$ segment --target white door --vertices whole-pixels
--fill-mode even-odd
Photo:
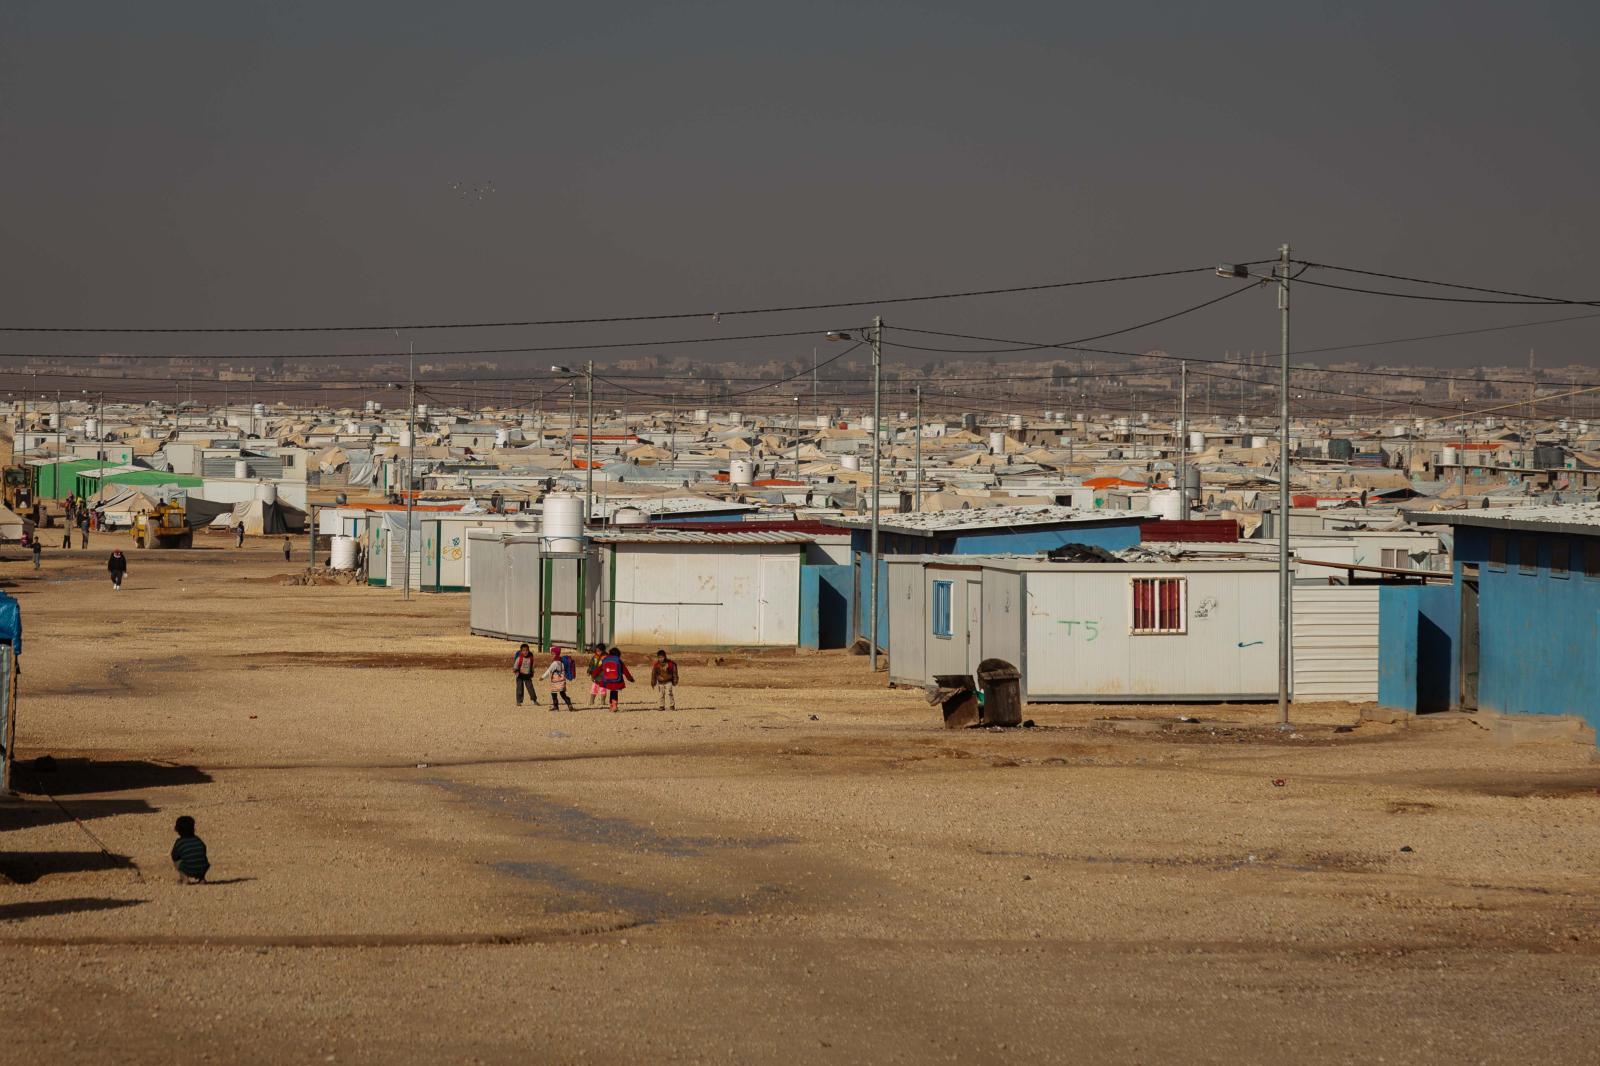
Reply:
[[[760,621],[759,643],[766,646],[793,646],[798,644],[799,580],[799,554],[789,556],[761,558],[759,574]]]
[[[967,641],[967,673],[976,673],[978,665],[983,659],[983,644],[982,583],[981,579],[970,579],[966,581]]]

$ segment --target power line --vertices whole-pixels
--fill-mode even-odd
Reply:
[[[1545,303],[1584,305],[1597,305],[1600,301],[1578,301],[1555,297],[1541,296],[1515,291],[1484,287],[1398,274],[1381,272],[1302,260],[1292,260],[1308,268],[1315,268],[1412,283],[1513,297]]]
[[[708,318],[714,321],[728,317],[912,303],[1042,291],[1210,272],[1215,268],[1209,266],[1037,284],[895,297],[851,300],[812,304],[685,312],[600,316],[581,318],[535,320],[321,326],[166,327],[0,326],[0,332],[26,333],[227,334],[312,333],[508,328],[597,324]]]

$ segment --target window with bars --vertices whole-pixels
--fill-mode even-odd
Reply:
[[[1182,634],[1186,632],[1186,577],[1137,577],[1130,579],[1132,617],[1131,634],[1138,635]]]
[[[933,599],[932,610],[932,632],[934,636],[948,638],[952,636],[952,599],[953,581],[933,581],[932,586]]]

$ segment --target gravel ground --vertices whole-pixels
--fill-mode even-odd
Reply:
[[[1600,763],[1580,744],[1500,745],[1467,718],[1426,719],[1409,728],[1365,722],[1350,705],[1296,706],[1294,735],[1268,730],[1272,706],[1184,707],[1203,721],[1178,727],[1175,707],[1029,707],[1035,730],[945,732],[919,692],[888,690],[852,655],[685,651],[679,712],[657,713],[646,685],[630,689],[621,714],[514,706],[507,645],[466,634],[467,598],[279,583],[287,570],[274,548],[134,553],[127,589],[112,593],[100,551],[47,553],[42,575],[13,560],[6,568],[26,624],[16,797],[0,802],[0,1061],[892,1062],[1593,1062],[1600,1029],[1591,1006],[1600,975],[1595,858],[1600,851]],[[212,885],[178,886],[166,861],[174,816],[192,813],[213,854]],[[630,649],[642,677],[649,649]]]

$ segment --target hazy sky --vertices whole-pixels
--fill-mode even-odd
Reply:
[[[1600,298],[1598,5],[1594,3],[1255,3],[773,3],[103,2],[7,0],[0,16],[0,323],[23,325],[280,325],[539,318],[731,308],[1011,285],[1272,257],[1286,239],[1303,258],[1586,299]],[[1048,341],[1109,330],[1218,295],[1225,282],[1200,274],[1175,281],[882,308],[890,323]],[[1308,347],[1581,313],[1386,301],[1302,287],[1296,299],[1296,345]],[[644,325],[415,335],[419,348],[575,342],[817,329],[864,320],[868,310]],[[1105,345],[1209,355],[1278,345],[1273,295],[1265,290]],[[1354,354],[1453,365],[1523,361],[1533,345],[1543,366],[1597,360],[1600,320]],[[7,334],[2,350],[369,351],[395,347],[392,335],[53,338]],[[699,353],[810,354],[810,339],[698,349]],[[451,186],[494,188],[479,198]]]

